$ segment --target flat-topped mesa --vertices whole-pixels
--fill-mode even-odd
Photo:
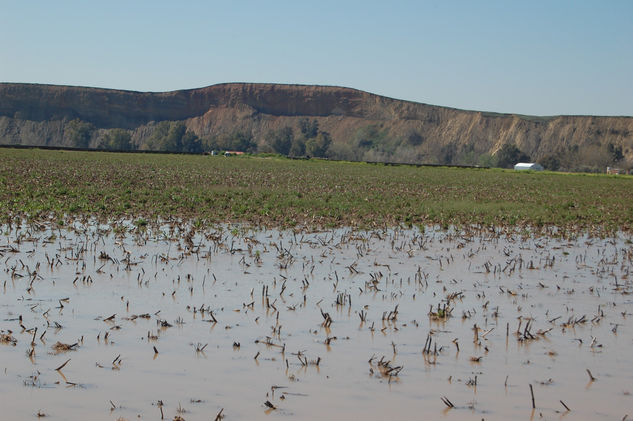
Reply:
[[[301,120],[315,121],[320,131],[326,132],[332,140],[328,155],[334,158],[358,160],[439,163],[477,163],[479,158],[495,154],[505,144],[515,145],[535,161],[549,157],[566,161],[560,167],[582,169],[584,165],[597,169],[619,162],[633,162],[633,117],[561,116],[541,117],[462,110],[394,99],[344,87],[282,84],[230,83],[214,85],[202,88],[167,92],[141,92],[95,88],[30,84],[0,83],[0,144],[74,146],[70,139],[77,130],[77,119],[88,124],[91,132],[87,147],[99,147],[109,129],[120,128],[128,130],[134,147],[143,149],[156,130],[156,123],[164,121],[179,122],[201,139],[218,139],[239,135],[247,136],[260,146],[265,146],[267,136],[286,128],[293,129],[295,136],[301,136]]]
[[[369,119],[418,119],[426,117],[427,105],[392,99],[349,88],[326,86],[232,83],[214,85],[203,88],[165,92],[144,92],[82,87],[30,84],[0,83],[0,115],[34,121],[72,119],[78,118],[104,128],[118,127],[131,129],[149,122],[168,120],[172,121],[183,120],[201,116],[213,108],[233,108],[248,106],[258,113],[276,116],[312,116],[316,117],[339,116]]]

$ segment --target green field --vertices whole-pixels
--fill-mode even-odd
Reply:
[[[0,214],[4,222],[18,218],[37,220],[49,218],[61,223],[75,217],[96,216],[101,220],[137,219],[149,220],[177,218],[204,223],[243,222],[258,225],[285,227],[304,225],[312,227],[352,226],[366,228],[403,225],[439,224],[443,226],[473,224],[546,227],[553,226],[578,230],[633,231],[633,177],[552,173],[520,173],[508,170],[398,166],[313,160],[291,160],[275,157],[226,157],[5,149],[0,149]]]

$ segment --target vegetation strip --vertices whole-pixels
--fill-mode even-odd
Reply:
[[[0,149],[0,214],[5,222],[17,218],[37,219],[52,218],[61,223],[67,218],[92,216],[110,220],[129,218],[144,220],[179,218],[204,223],[235,222],[284,227],[303,225],[315,227],[354,226],[361,227],[438,224],[442,226],[476,224],[514,227],[518,225],[571,229],[631,232],[633,225],[633,177],[618,176],[548,173],[519,173],[511,171],[398,166],[313,160],[291,160],[273,156],[252,156],[226,157]]]

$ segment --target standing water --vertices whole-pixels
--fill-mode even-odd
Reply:
[[[22,421],[45,416],[47,420],[122,420],[145,419],[189,420],[288,419],[449,419],[621,419],[633,416],[633,298],[633,284],[629,278],[633,248],[628,238],[557,238],[534,236],[526,232],[411,230],[356,231],[341,229],[315,233],[223,227],[198,232],[186,225],[120,232],[96,223],[61,229],[35,225],[4,227],[0,254],[4,267],[0,285],[0,391],[3,417]]]

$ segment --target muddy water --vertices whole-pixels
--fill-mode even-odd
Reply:
[[[205,420],[215,419],[220,411],[224,419],[410,419],[620,419],[633,416],[633,285],[629,277],[633,247],[625,237],[606,239],[559,239],[514,235],[407,230],[360,232],[345,230],[311,233],[222,229],[189,235],[187,229],[145,231],[116,235],[107,227],[94,224],[62,230],[30,226],[3,229],[0,248],[3,273],[0,279],[0,329],[6,336],[0,347],[0,391],[3,419],[22,420],[37,418],[38,412],[51,420],[161,419]],[[69,346],[69,350],[55,349],[56,342]],[[536,408],[532,410],[531,384]]]

